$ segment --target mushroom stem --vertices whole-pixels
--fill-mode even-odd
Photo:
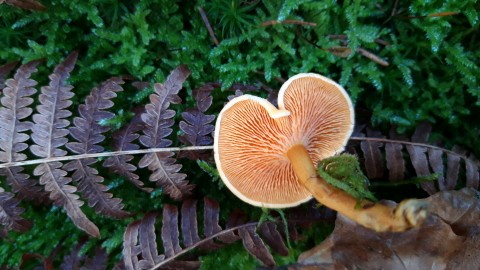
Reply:
[[[426,203],[420,200],[412,199],[403,201],[394,207],[367,201],[360,202],[349,194],[329,184],[318,176],[315,168],[306,148],[301,143],[293,146],[287,151],[287,155],[299,180],[316,199],[322,204],[344,215],[365,227],[372,229],[379,232],[386,231],[401,232],[413,227],[420,226],[425,219],[427,214],[426,209]]]

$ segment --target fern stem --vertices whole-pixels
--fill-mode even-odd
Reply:
[[[383,138],[363,137],[350,137],[350,141],[371,141],[376,142],[391,143],[395,143],[399,144],[417,146],[424,147],[430,149],[440,150],[446,153],[458,156],[467,161],[468,157],[447,149],[445,148],[435,146],[423,143],[419,143],[407,141],[396,140]]]
[[[89,158],[97,158],[114,156],[144,154],[148,153],[167,152],[193,151],[212,150],[214,146],[188,146],[186,147],[180,147],[158,148],[154,148],[134,150],[124,151],[104,152],[100,153],[86,154],[75,155],[56,157],[15,162],[11,162],[5,163],[0,164],[0,168],[3,168],[17,166],[21,166],[37,164],[53,162],[58,161],[64,161],[77,160]]]
[[[149,270],[153,270],[161,268],[161,267],[166,265],[170,262],[187,253],[199,246],[216,238],[222,235],[230,233],[242,228],[247,228],[245,227],[253,226],[253,227],[257,226],[259,222],[252,222],[244,224],[238,226],[227,229],[224,230],[203,239],[177,253],[173,256],[167,258],[161,262],[157,264],[152,268]]]
[[[158,148],[154,148],[124,151],[126,150],[88,154],[74,155],[48,158],[4,163],[0,164],[0,168],[4,168],[16,166],[21,166],[38,164],[59,161],[63,161],[76,160],[88,158],[96,158],[125,155],[132,155],[161,152],[171,152],[192,151],[213,150],[213,145],[208,145],[206,146],[192,146],[180,147]],[[464,160],[468,160],[468,157],[447,149],[423,143],[418,143],[406,141],[378,138],[356,137],[351,137],[350,141],[369,141],[389,143],[396,143],[406,145],[418,146],[433,149],[440,150],[446,153],[458,156]]]
[[[161,152],[171,152],[192,151],[213,150],[213,145],[209,145],[205,146],[192,146],[180,147],[158,148],[154,148],[124,151],[126,150],[88,154],[74,155],[48,158],[13,162],[4,163],[0,164],[0,168],[4,168],[16,166],[21,166],[38,164],[59,161],[65,161],[89,158],[95,158],[115,156],[126,155],[132,155]],[[357,137],[351,137],[350,141],[370,141],[388,143],[396,143],[406,145],[418,146],[433,149],[440,150],[446,153],[458,156],[464,160],[468,160],[468,157],[447,149],[423,143],[418,143],[406,141],[379,138]]]
[[[219,42],[215,35],[215,34],[213,30],[206,14],[202,7],[198,7],[199,12],[204,23],[214,43],[218,46],[219,44]]]

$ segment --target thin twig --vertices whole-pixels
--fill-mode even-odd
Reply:
[[[297,36],[304,40],[305,41],[315,47],[322,50],[326,50],[325,49],[319,46],[312,41],[303,36],[300,30],[301,29],[297,27],[296,32]]]
[[[358,49],[357,47],[357,52],[361,53],[364,56],[379,64],[383,66],[389,66],[389,63],[378,56],[371,52],[366,50],[366,49],[359,47]]]
[[[259,225],[258,224],[258,222],[252,222],[244,224],[238,226],[223,230],[218,233],[215,234],[205,238],[188,247],[177,253],[173,256],[169,257],[157,264],[152,268],[149,270],[154,270],[166,265],[168,263],[187,253],[197,247],[218,237],[222,235],[230,233],[242,228],[250,227]]]
[[[205,12],[202,7],[198,7],[199,12],[204,23],[212,39],[215,44],[215,45],[219,45],[219,41],[218,41],[212,28],[207,17]]]
[[[338,40],[347,40],[347,35],[343,34],[331,34],[326,36],[329,37],[327,38]]]
[[[400,18],[409,19],[414,19],[427,18],[440,17],[453,16],[459,14],[459,12],[440,12],[438,13],[434,13],[426,15],[421,15],[415,16],[416,15],[409,16],[405,16]]]
[[[373,40],[377,43],[385,46],[389,46],[390,44],[389,42],[381,39],[376,38],[378,39]]]
[[[194,146],[182,147],[160,148],[154,148],[134,150],[124,151],[104,152],[100,153],[88,154],[74,155],[48,158],[32,160],[21,161],[5,163],[0,164],[0,168],[3,168],[15,166],[20,166],[38,164],[59,161],[65,161],[82,159],[89,158],[95,158],[115,156],[126,155],[131,155],[152,153],[161,152],[169,152],[188,151],[211,150],[213,149],[213,146]]]
[[[390,17],[396,16],[397,12],[397,11],[399,0],[396,0],[393,7]]]
[[[363,48],[359,47],[356,51],[360,53],[364,56],[379,64],[383,66],[389,66],[389,63],[373,53]],[[321,50],[328,51],[333,53],[331,49],[327,48],[323,48],[311,41],[306,38],[297,30],[297,35],[304,40],[314,46]],[[345,39],[348,37],[345,35],[329,35],[330,38],[339,39]]]
[[[333,34],[332,35],[328,35],[329,38],[338,40],[342,40],[346,41],[348,39],[347,35],[341,34],[336,34],[338,35]],[[377,38],[377,39],[373,40],[377,43],[386,46],[390,45],[390,43],[389,42],[382,39]]]
[[[271,21],[266,21],[261,24],[263,26],[267,26],[279,24],[293,24],[298,25],[313,26],[317,26],[317,24],[313,22],[308,22],[296,20],[285,20],[281,21],[275,20],[269,20]]]

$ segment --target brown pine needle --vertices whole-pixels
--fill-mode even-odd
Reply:
[[[389,66],[389,63],[373,53],[365,49],[361,48],[357,48],[357,52],[361,53],[362,55],[379,64],[383,66]]]
[[[434,13],[426,15],[421,15],[415,16],[415,15],[403,17],[400,18],[413,19],[429,18],[438,17],[442,17],[453,16],[459,14],[459,12],[452,12],[448,11],[446,12],[442,12]]]
[[[298,25],[313,26],[317,26],[317,24],[313,22],[308,22],[296,20],[285,20],[281,21],[275,20],[269,20],[271,21],[266,21],[261,24],[263,26],[267,26],[279,24],[293,24]]]
[[[208,17],[207,17],[205,12],[202,7],[199,7],[198,9],[202,19],[212,39],[215,44],[215,45],[219,45],[219,42],[215,35],[215,34],[209,22]]]

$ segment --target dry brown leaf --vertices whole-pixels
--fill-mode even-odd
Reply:
[[[480,206],[479,193],[473,189],[466,188],[459,191],[448,191],[440,192],[426,199],[430,206],[430,215],[425,223],[421,227],[401,233],[377,233],[360,226],[339,214],[337,219],[335,229],[331,235],[322,243],[316,247],[301,254],[297,264],[289,267],[289,269],[428,269],[480,269]]]
[[[34,0],[0,0],[0,4],[4,3],[9,5],[24,9],[31,10],[42,11],[46,10],[46,7],[39,2]]]

